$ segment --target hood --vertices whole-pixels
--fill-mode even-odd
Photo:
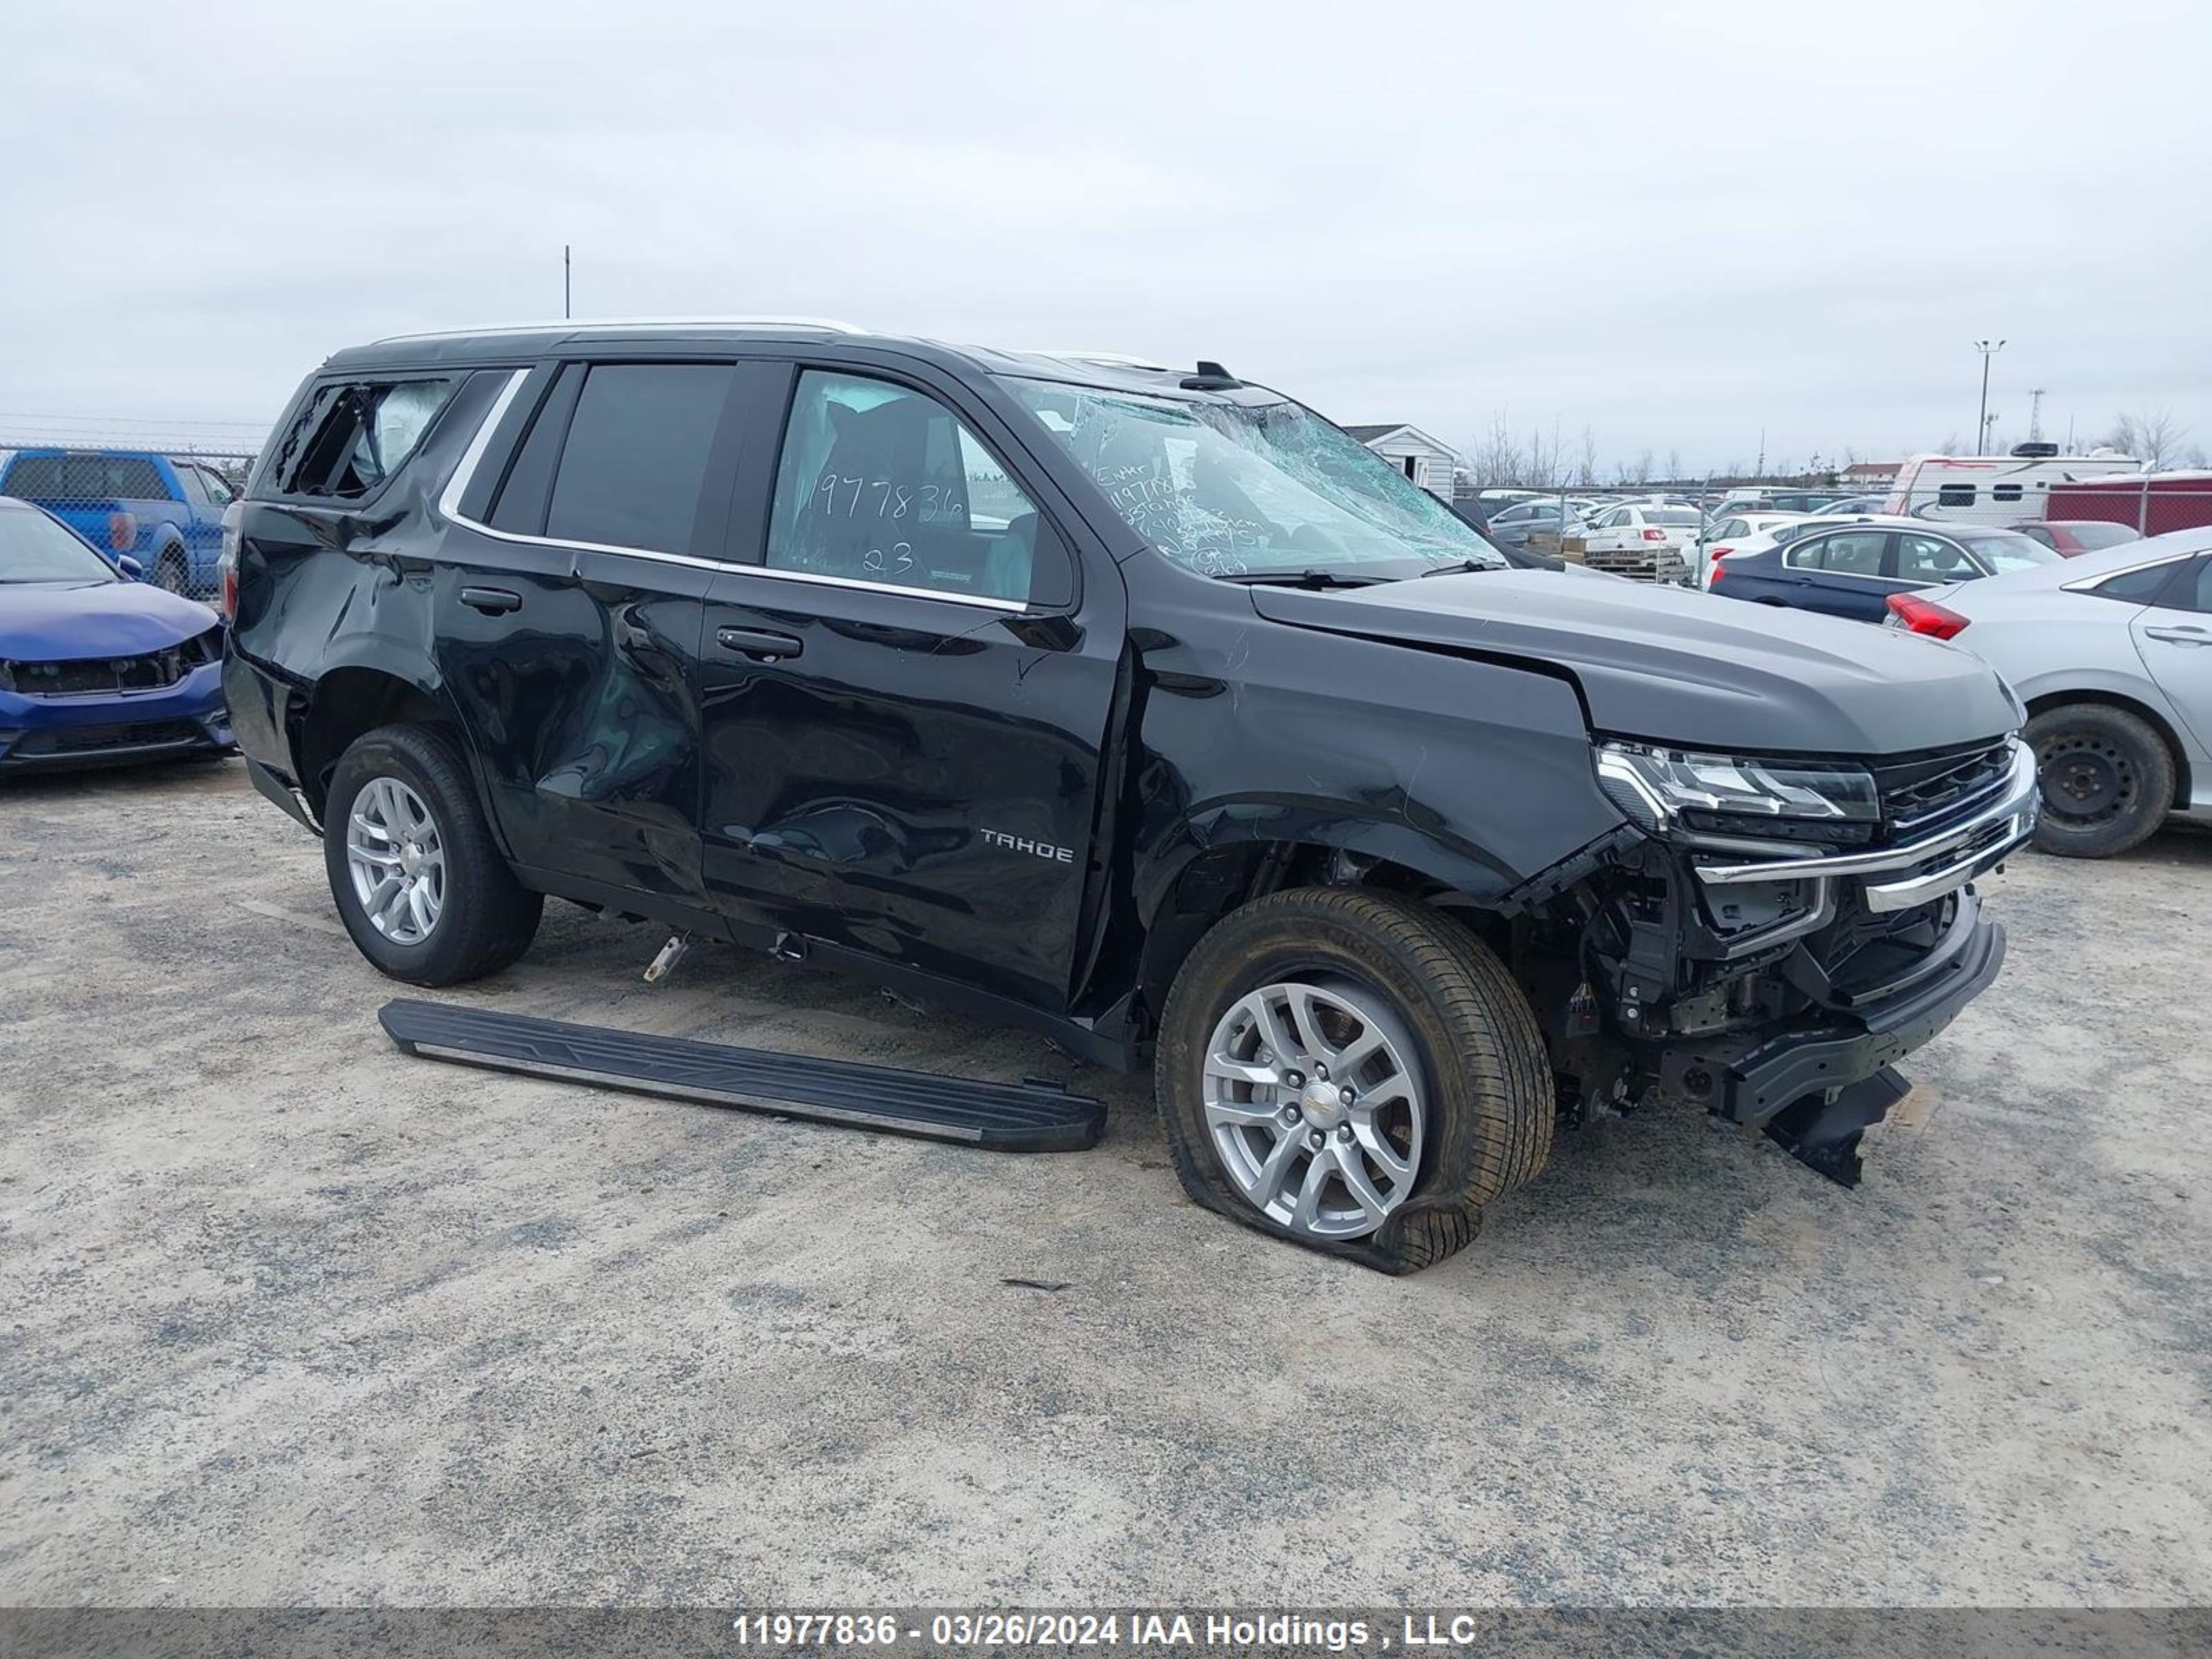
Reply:
[[[161,650],[202,633],[217,623],[216,615],[210,608],[146,583],[118,582],[0,584],[0,658],[36,662],[134,655]]]
[[[1881,756],[1991,739],[2020,726],[2023,713],[1996,673],[1971,654],[1899,630],[1685,590],[1533,570],[1504,570],[1429,578],[1349,590],[1249,589],[1258,611],[1271,620],[1331,631],[1445,647],[1567,672],[1578,683],[1595,732],[1705,750],[1840,756]]]

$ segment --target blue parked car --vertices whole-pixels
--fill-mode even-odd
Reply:
[[[0,466],[0,495],[28,501],[59,519],[94,547],[135,558],[155,584],[179,594],[212,594],[216,585],[223,512],[235,494],[220,473],[204,463],[142,451],[36,449],[20,450]]]
[[[0,496],[0,771],[113,763],[229,750],[234,746],[221,684],[223,627],[206,605],[134,580],[136,560],[110,562],[58,520],[34,506]]]
[[[2058,562],[2059,554],[2027,537],[2007,529],[1887,517],[1869,517],[1825,526],[1804,524],[1783,527],[1786,541],[1771,532],[1741,544],[1714,562],[1706,578],[1709,592],[1753,602],[1802,609],[1877,623],[1887,622],[1888,596]]]

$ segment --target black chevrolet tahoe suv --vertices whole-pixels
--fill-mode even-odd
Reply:
[[[1648,1099],[1681,1100],[1768,1133],[1832,1176],[1856,1179],[1858,1134],[1903,1091],[1891,1063],[1942,1030],[1997,973],[2004,942],[1970,884],[2033,832],[2035,782],[2014,698],[1976,658],[1917,637],[1511,559],[1334,425],[1212,362],[1187,372],[1115,356],[964,349],[820,324],[735,319],[704,324],[553,325],[392,339],[336,355],[310,376],[278,424],[227,530],[228,702],[258,787],[323,837],[335,903],[359,950],[395,979],[446,986],[506,967],[529,946],[544,896],[876,977],[899,993],[1034,1030],[1091,1061],[1152,1066],[1179,1176],[1196,1200],[1256,1227],[1395,1272],[1441,1258],[1472,1237],[1481,1206],[1539,1173],[1559,1125]]]

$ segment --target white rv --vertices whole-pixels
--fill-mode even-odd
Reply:
[[[1881,510],[1883,514],[1994,525],[2045,518],[2046,495],[2053,484],[2140,472],[2142,463],[2110,448],[2087,456],[2063,456],[2053,444],[2022,443],[2008,456],[1917,455],[1902,463]]]

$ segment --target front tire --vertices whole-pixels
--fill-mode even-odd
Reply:
[[[1394,896],[1352,890],[1302,889],[1271,895],[1230,915],[1204,936],[1179,971],[1162,1018],[1156,1060],[1156,1089],[1178,1175],[1194,1200],[1247,1225],[1395,1274],[1414,1271],[1456,1253],[1479,1231],[1480,1206],[1534,1178],[1548,1156],[1555,1110],[1549,1066],[1533,1012],[1502,964],[1473,934],[1445,915]]]
[[[2137,715],[2106,704],[2081,703],[2048,709],[2030,720],[2024,734],[2036,757],[2042,808],[2033,843],[2039,849],[2064,857],[2105,857],[2130,850],[2159,829],[2174,800],[2175,780],[2172,757],[2158,732]]]
[[[324,841],[327,876],[339,916],[363,956],[387,976],[420,986],[447,986],[480,977],[510,965],[528,948],[541,919],[543,896],[522,888],[493,842],[467,767],[448,738],[434,726],[401,724],[373,731],[353,743],[335,768],[325,809]]]
[[[189,566],[181,550],[171,549],[164,551],[156,560],[153,580],[155,586],[179,596],[189,597],[190,581]]]

